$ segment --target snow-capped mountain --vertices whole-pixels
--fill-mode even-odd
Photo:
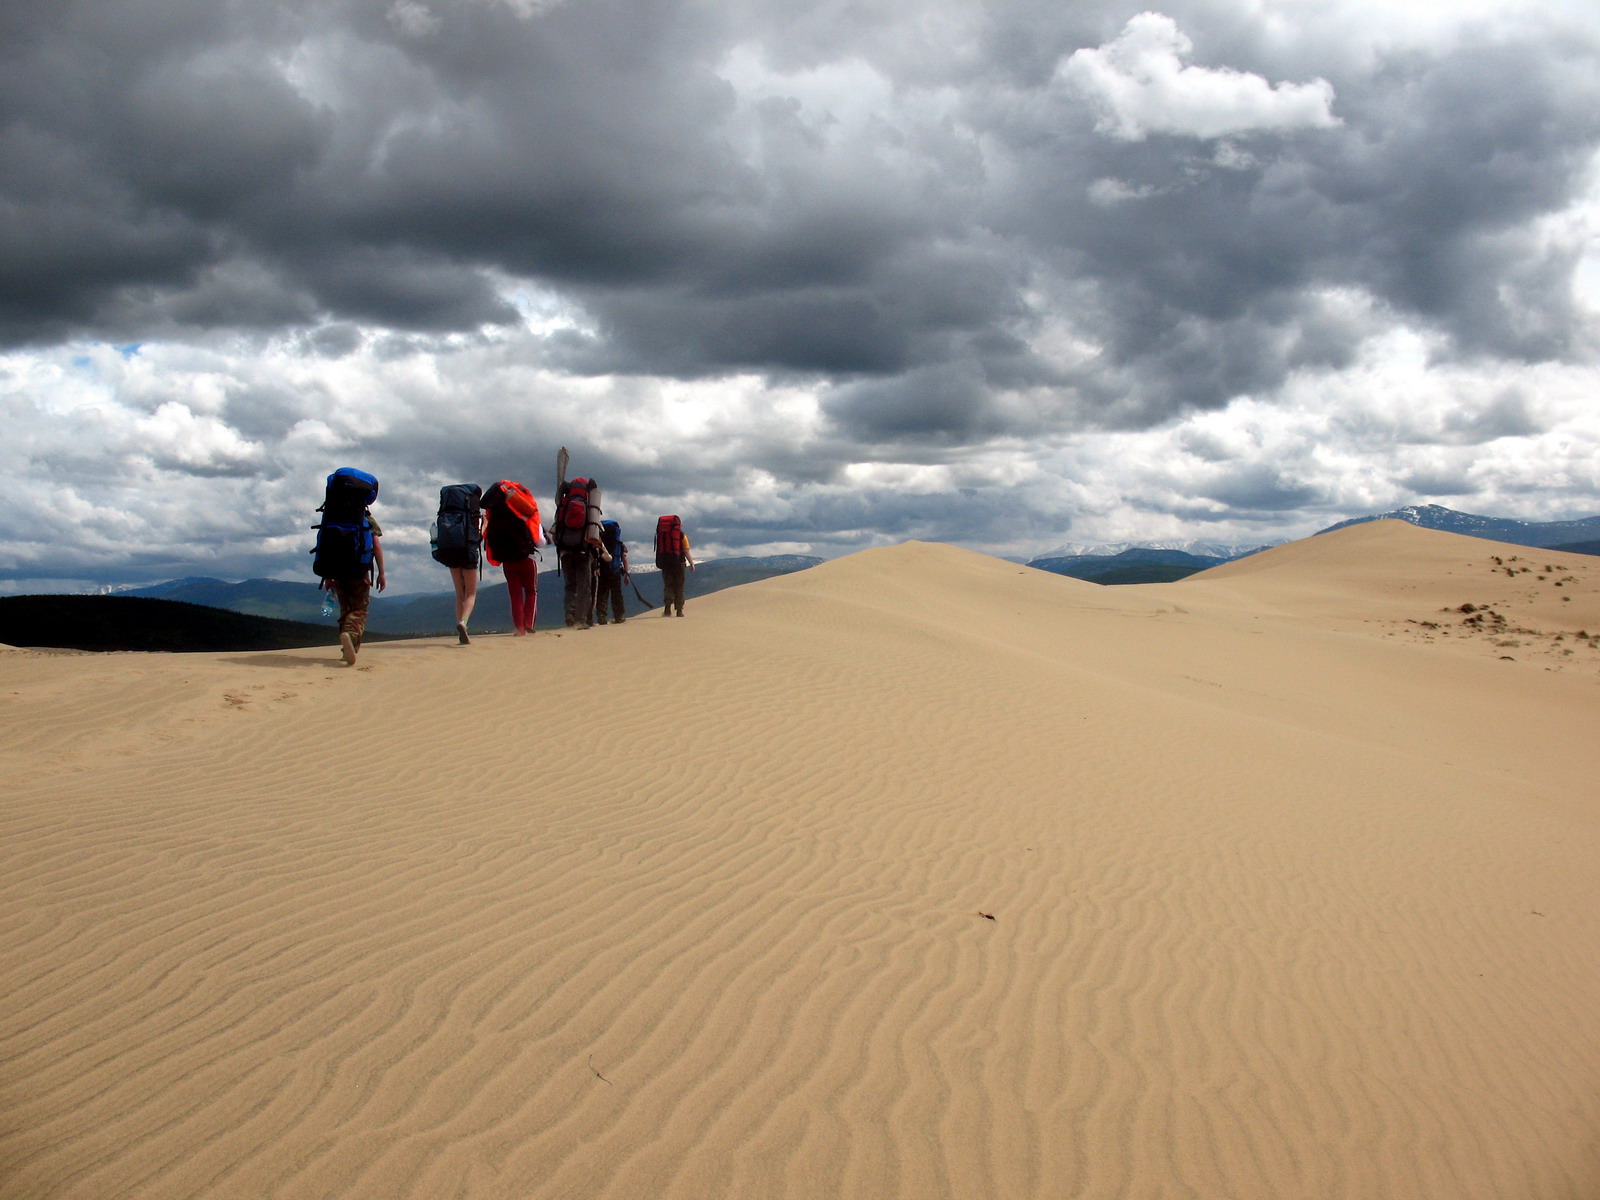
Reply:
[[[1385,513],[1354,518],[1333,525],[1317,532],[1325,533],[1358,524],[1385,519],[1399,519],[1420,527],[1531,547],[1549,547],[1600,539],[1600,516],[1560,522],[1530,522],[1507,518],[1498,518],[1460,512],[1435,504],[1408,506]]]

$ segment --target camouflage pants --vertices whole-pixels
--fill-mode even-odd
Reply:
[[[364,577],[356,580],[330,580],[330,587],[338,601],[340,609],[339,628],[341,634],[349,633],[355,646],[359,648],[366,623],[371,593],[371,580]]]

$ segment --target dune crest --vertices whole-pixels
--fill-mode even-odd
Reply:
[[[1365,523],[1306,539],[1215,567],[1181,582],[1189,595],[1307,617],[1330,626],[1342,620],[1382,625],[1384,634],[1562,670],[1600,671],[1600,558],[1501,543],[1420,528],[1398,519]]]
[[[1574,662],[1504,661],[1463,633],[1416,641],[1404,624],[1458,596],[1596,625],[1596,573],[1564,560],[1571,582],[1489,571],[1502,548],[1360,526],[1169,585],[1108,589],[931,543],[887,547],[694,601],[685,619],[530,638],[371,644],[350,671],[327,650],[244,655],[0,656],[0,705],[14,786],[0,817],[4,1093],[0,1198],[972,1197],[1283,1196],[1530,1200],[1589,1195],[1600,1180],[1595,879],[1600,853],[1591,766],[1597,678]]]

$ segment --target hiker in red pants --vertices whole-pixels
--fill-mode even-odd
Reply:
[[[537,604],[537,549],[546,544],[537,504],[528,489],[517,481],[501,480],[492,485],[483,498],[486,556],[490,564],[503,566],[509,595],[512,621],[516,637],[533,633]]]

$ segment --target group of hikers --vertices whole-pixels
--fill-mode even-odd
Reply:
[[[474,484],[451,484],[440,488],[440,503],[431,538],[433,558],[449,569],[455,589],[455,631],[462,646],[471,643],[468,629],[484,564],[502,567],[509,595],[514,635],[533,634],[537,607],[537,564],[542,547],[554,546],[564,583],[564,621],[568,628],[581,629],[625,621],[624,583],[632,585],[627,548],[617,521],[604,518],[600,486],[592,477],[566,480],[563,456],[553,516],[548,526],[541,521],[539,505],[527,486],[512,480],[499,480],[485,490]],[[327,477],[312,567],[338,608],[340,650],[345,663],[354,665],[365,628],[372,590],[383,591],[387,585],[380,527],[369,510],[378,497],[379,481],[367,472],[344,466]],[[663,579],[663,615],[683,617],[685,572],[695,570],[690,543],[677,514],[658,517],[655,535],[655,561]]]

